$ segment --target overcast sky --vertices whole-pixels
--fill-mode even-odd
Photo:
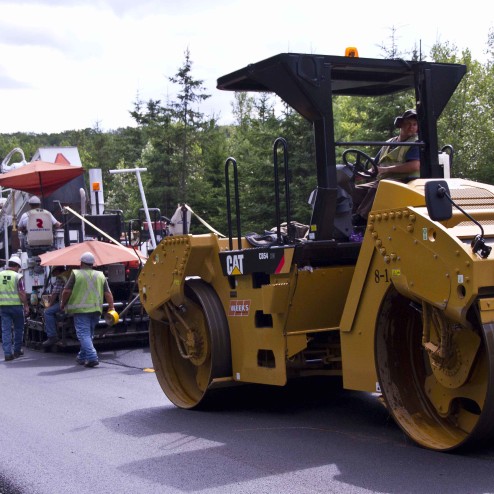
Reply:
[[[316,53],[342,56],[346,46],[357,46],[361,57],[382,57],[381,45],[389,44],[392,27],[396,27],[398,45],[401,50],[410,50],[421,42],[423,54],[427,54],[435,41],[448,42],[461,49],[470,48],[475,59],[484,61],[489,29],[494,28],[494,10],[489,2],[481,11],[480,2],[469,4],[453,0],[417,0],[407,3],[376,0],[336,2],[329,0],[23,0],[0,1],[0,133],[25,132],[45,133],[99,127],[105,131],[134,124],[129,113],[138,94],[141,100],[174,98],[177,88],[167,80],[183,65],[185,49],[189,48],[193,63],[192,76],[203,81],[211,97],[199,108],[204,114],[217,116],[223,124],[231,121],[232,93],[215,90],[217,78],[244,66],[282,52]]]

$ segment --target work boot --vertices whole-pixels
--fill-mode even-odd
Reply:
[[[91,361],[87,361],[84,365],[89,368],[95,367],[99,365],[99,361],[97,360],[93,360]]]
[[[59,340],[60,339],[56,336],[51,336],[53,337],[48,337],[47,340],[42,343],[42,347],[46,348],[55,345]]]
[[[81,365],[85,365],[86,361],[83,359],[78,358],[80,357],[76,357],[76,359],[75,359],[77,364]]]
[[[7,354],[9,355],[5,355],[5,361],[10,361],[14,360],[14,356],[11,354]]]
[[[14,358],[18,358],[24,356],[24,352],[21,348],[21,350],[14,352],[13,356]]]

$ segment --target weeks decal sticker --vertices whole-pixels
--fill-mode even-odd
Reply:
[[[230,300],[229,305],[229,311],[228,315],[231,317],[240,316],[248,316],[251,302],[250,300]]]

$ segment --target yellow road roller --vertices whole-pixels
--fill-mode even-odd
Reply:
[[[494,187],[449,176],[450,148],[438,148],[437,121],[466,71],[465,65],[307,54],[285,53],[252,64],[218,79],[218,90],[273,92],[314,125],[317,185],[311,197],[311,218],[305,232],[290,218],[287,143],[282,137],[274,140],[275,179],[276,223],[270,233],[242,235],[238,207],[239,187],[234,157],[225,161],[227,192],[228,237],[222,238],[215,234],[173,236],[165,238],[153,251],[139,278],[139,296],[150,318],[150,342],[154,368],[163,391],[176,406],[188,409],[204,406],[215,388],[249,382],[283,387],[290,379],[312,376],[340,376],[345,389],[380,393],[391,415],[407,435],[421,447],[445,452],[490,436],[494,425],[494,258],[489,257],[494,237]],[[390,146],[388,142],[337,142],[334,135],[333,98],[340,95],[363,97],[387,95],[402,91],[415,91],[418,140],[406,144],[419,150],[421,176],[380,180],[370,213],[357,236],[354,224],[356,174],[372,176],[376,162],[361,150],[368,146]],[[337,163],[338,147],[344,149],[343,163]]]

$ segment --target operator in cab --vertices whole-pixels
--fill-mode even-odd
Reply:
[[[376,180],[358,186],[359,189],[366,189],[366,193],[355,212],[353,219],[354,226],[362,226],[366,225],[368,215],[371,210],[380,180],[384,179],[393,180],[401,180],[420,176],[420,155],[418,146],[392,146],[396,142],[414,142],[418,140],[418,123],[416,109],[410,109],[405,111],[402,115],[395,118],[394,126],[399,129],[399,135],[388,140],[389,145],[382,147],[374,159],[377,164],[378,173]]]

